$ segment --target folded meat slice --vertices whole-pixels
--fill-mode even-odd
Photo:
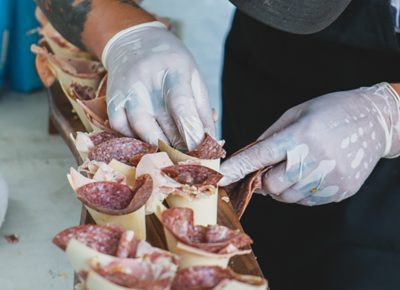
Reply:
[[[101,253],[113,256],[117,256],[118,245],[120,241],[122,235],[124,231],[120,227],[116,226],[108,226],[92,225],[86,224],[88,225],[82,225],[69,228],[57,234],[53,239],[53,243],[61,249],[65,251],[69,242],[73,239],[83,243],[90,248],[95,250]]]
[[[177,182],[183,185],[195,186],[199,188],[210,185],[217,186],[218,182],[223,176],[222,174],[214,170],[207,167],[196,164],[177,164],[179,165],[174,165],[163,168],[162,171],[163,173]]]
[[[144,154],[153,153],[157,152],[158,148],[154,146],[134,138],[124,137],[118,138],[113,138],[99,144],[90,149],[88,155],[89,160],[94,160],[103,162],[108,163],[114,159],[129,165],[136,166]]]
[[[133,231],[129,230],[124,230],[120,227],[115,225],[109,225],[109,226],[85,224],[68,228],[55,235],[53,239],[53,243],[62,250],[65,251],[68,245],[71,240],[76,240],[88,247],[98,252],[112,256],[122,258],[137,258],[144,257],[149,258],[149,261],[156,262],[158,258],[167,257],[177,264],[178,257],[169,252],[152,246],[146,241],[138,239]]]
[[[95,290],[100,288],[97,287],[102,287],[101,289],[121,289],[114,286],[115,285],[129,289],[158,290],[169,290],[177,269],[176,265],[169,263],[162,263],[156,264],[134,259],[114,259],[113,261],[106,263],[96,262],[95,259],[92,263],[92,270],[87,277],[86,286],[88,290]]]
[[[127,185],[115,182],[99,181],[91,182],[76,189],[77,197],[80,201],[88,207],[104,214],[113,215],[125,215],[134,212],[142,207],[149,198],[152,192],[152,178],[148,175],[142,175],[137,178],[133,190]]]
[[[224,158],[226,153],[225,151],[217,140],[216,140],[208,134],[206,133],[204,138],[202,142],[193,150],[188,152],[187,155],[201,159],[217,159]]]
[[[141,265],[145,265],[155,271],[161,272],[166,268],[176,270],[179,261],[179,257],[167,251],[152,246],[144,240],[138,239],[134,231],[128,230],[123,230],[118,226],[81,225],[69,228],[57,234],[53,239],[53,243],[64,251],[68,257],[71,264],[81,280],[85,280],[93,265],[102,264],[108,264],[114,261],[128,260],[132,260]]]
[[[136,168],[136,174],[139,175],[147,174],[151,176],[153,181],[153,191],[151,196],[146,204],[146,213],[150,214],[154,212],[159,204],[163,202],[166,197],[176,188],[181,185],[162,173],[162,168],[174,165],[165,152],[158,152],[160,153],[147,154],[142,157]]]
[[[172,284],[171,290],[216,290],[229,289],[234,290],[238,289],[245,290],[255,289],[260,290],[266,290],[268,286],[266,280],[258,276],[240,275],[229,269],[223,268],[216,266],[196,266],[180,270],[176,275]]]
[[[198,225],[194,225],[194,219],[193,210],[186,208],[171,208],[162,212],[161,217],[161,221],[164,227],[179,241],[190,246],[210,253],[219,254],[230,254],[239,251],[252,244],[251,238],[238,230],[233,230],[224,226],[216,225],[202,226]]]
[[[261,188],[262,184],[261,180],[263,172],[265,172],[267,169],[261,170],[255,172],[248,175],[243,179],[238,181],[223,188],[227,193],[231,202],[233,208],[235,212],[239,219],[241,218],[245,211],[255,191],[256,190]]]
[[[96,89],[99,84],[100,80],[104,74],[105,71],[100,62],[91,60],[76,58],[64,58],[49,52],[45,47],[41,47],[36,45],[31,45],[31,51],[36,54],[45,57],[54,70],[57,69],[67,74],[78,78],[85,79],[96,79],[96,86],[92,86]],[[62,75],[57,75],[57,71],[53,71],[59,80],[61,80]],[[68,86],[72,83],[68,82],[69,83],[64,82],[64,85]],[[81,85],[84,83],[76,82]]]

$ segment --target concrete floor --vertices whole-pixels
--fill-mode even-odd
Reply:
[[[65,255],[50,242],[54,235],[65,228],[79,223],[80,204],[73,194],[66,179],[66,174],[69,167],[76,165],[67,147],[59,136],[49,136],[47,132],[48,109],[46,96],[44,92],[31,94],[22,94],[10,93],[0,96],[0,170],[8,183],[10,199],[5,222],[0,230],[0,290],[46,289],[59,290],[72,290],[73,273]],[[15,244],[10,244],[4,239],[4,235],[15,234],[19,236],[19,242]]]

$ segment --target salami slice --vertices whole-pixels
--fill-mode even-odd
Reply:
[[[77,84],[78,83],[73,83],[70,85],[70,89],[78,99],[83,100],[90,100],[95,98],[95,90],[91,87],[83,85]]]
[[[179,165],[174,165],[163,168],[162,172],[179,183],[186,185],[192,185],[197,187],[209,185],[213,185],[216,186],[219,181],[223,176],[222,174],[216,171],[204,166],[192,164],[181,164]]]
[[[117,252],[118,246],[119,241],[121,237],[123,231],[118,227],[114,226],[112,227],[108,226],[90,225],[81,225],[79,226],[71,227],[57,234],[53,239],[53,243],[63,250],[65,250],[68,244],[71,239],[75,239],[81,242],[87,246],[101,253],[115,256]]]
[[[135,185],[133,189],[126,185],[114,182],[97,182],[89,183],[81,187],[76,190],[78,199],[88,207],[105,214],[114,215],[123,215],[131,213],[137,210],[143,206],[150,196],[152,192],[152,180],[150,175],[142,175],[137,178]]]
[[[93,270],[98,274],[107,280],[117,285],[128,288],[150,290],[165,290],[170,289],[170,286],[175,275],[176,265],[166,263],[162,265],[153,265],[146,261],[142,261],[135,259],[117,259],[106,265],[97,264],[93,266]]]
[[[241,218],[247,207],[252,197],[255,190],[260,189],[262,185],[262,174],[272,167],[266,167],[266,168],[256,171],[248,175],[244,178],[236,182],[225,187],[224,188],[228,195],[234,210],[239,219]],[[260,142],[262,142],[259,140],[248,145],[234,153],[231,157],[236,155]]]
[[[262,184],[261,180],[262,174],[265,170],[260,170],[248,175],[243,179],[239,181],[229,185],[224,188],[228,195],[234,210],[239,219],[241,218],[247,207],[250,201],[255,190],[261,188]]]
[[[222,268],[218,266],[194,266],[179,271],[175,277],[172,285],[171,290],[210,290],[215,288],[225,281],[234,280],[242,282],[246,284],[255,285],[259,286],[265,284],[265,280],[260,278],[251,280],[235,273],[231,270],[227,268]]]
[[[118,134],[105,131],[101,131],[101,132],[90,134],[89,137],[95,146],[96,146],[107,141],[113,139],[121,137]]]
[[[90,150],[88,156],[89,160],[103,161],[101,162],[109,163],[113,158],[123,163],[130,165],[132,158],[136,163],[138,158],[134,159],[138,154],[142,155],[148,153],[155,153],[158,149],[157,147],[143,142],[137,139],[133,138],[125,137],[119,138],[114,138],[101,143]]]
[[[213,138],[208,134],[206,133],[204,138],[202,142],[193,150],[188,152],[187,155],[201,159],[215,159],[224,158],[226,153],[224,149],[222,147],[218,142],[218,141]]]
[[[226,227],[218,225],[207,225],[209,226],[194,225],[194,219],[193,210],[188,208],[172,208],[164,211],[161,216],[161,221],[165,228],[175,236],[181,242],[188,245],[211,253],[220,254],[225,254],[235,252],[253,243],[252,242],[251,238],[238,230],[232,230]]]
[[[136,257],[137,249],[141,241],[135,238],[134,233],[133,231],[126,231],[124,232],[123,232],[120,238],[116,254],[116,256],[121,258],[125,258],[132,257],[130,258]]]

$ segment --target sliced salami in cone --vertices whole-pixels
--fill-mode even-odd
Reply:
[[[268,283],[264,278],[250,275],[241,275],[236,273],[229,269],[225,269],[217,266],[196,266],[180,270],[177,274],[174,279],[171,290],[245,290],[268,290]]]
[[[157,264],[164,264],[176,270],[179,259],[176,255],[161,249],[153,247],[145,241],[136,238],[135,233],[129,230],[124,230],[115,226],[82,225],[69,228],[57,234],[53,239],[53,243],[66,252],[70,262],[75,272],[78,273],[81,280],[85,279],[92,266],[95,261],[100,261],[104,264],[112,263],[116,258],[123,259],[138,259],[137,263],[144,263],[155,268],[158,267]]]
[[[237,230],[232,230],[226,227],[217,225],[209,226],[193,225],[193,210],[186,208],[178,208],[166,209],[160,206],[158,210],[157,215],[164,227],[165,234],[169,250],[179,255],[181,259],[179,265],[180,269],[200,265],[216,265],[222,267],[227,267],[231,257],[238,255],[243,255],[251,252],[249,245],[253,242],[247,235]]]
[[[37,54],[37,59],[36,64],[38,72],[43,74],[41,78],[47,86],[52,84],[51,78],[49,75],[49,71],[58,80],[62,89],[69,100],[73,108],[82,122],[85,128],[89,132],[93,130],[85,113],[81,107],[77,102],[76,92],[74,92],[74,88],[77,86],[85,88],[89,90],[96,91],[103,76],[105,71],[99,62],[91,60],[76,58],[63,58],[48,52],[46,48],[32,45],[31,49],[33,53]]]
[[[215,225],[217,222],[218,188],[217,184],[222,177],[220,173],[208,167],[196,164],[179,164],[171,166],[162,169],[162,172],[170,178],[177,182],[180,186],[175,189],[167,198],[167,202],[170,207],[176,207],[191,208],[194,213],[194,223],[201,225]]]
[[[157,147],[134,138],[126,137],[122,137],[118,133],[104,131],[89,133],[77,132],[76,137],[72,136],[71,137],[75,145],[83,160],[90,159],[88,160],[108,163],[113,160],[116,160],[127,165],[136,166],[144,154],[153,153],[157,151]]]
[[[204,139],[202,143],[195,149],[189,152],[184,153],[170,146],[164,142],[160,140],[158,144],[160,151],[166,152],[174,163],[177,164],[184,161],[191,161],[218,171],[220,166],[220,159],[225,156],[225,152],[219,142],[217,141],[207,134],[206,134]]]
[[[105,261],[92,266],[96,269],[89,272],[86,279],[85,286],[87,290],[141,290],[146,289],[169,290],[175,275],[175,269],[167,272],[159,272],[154,270],[145,263],[139,263],[134,260],[115,260],[111,262]]]
[[[67,177],[78,198],[85,206],[90,214],[97,224],[101,225],[114,224],[118,225],[125,229],[129,229],[135,231],[137,238],[146,239],[145,207],[144,206],[151,194],[152,190],[152,178],[148,175],[142,175],[135,180],[133,188],[126,184],[128,177],[132,185],[132,175],[126,175],[124,181],[116,180],[118,181],[101,181],[94,179],[90,179],[83,176],[72,167]],[[107,176],[107,174],[100,174],[98,172],[93,176]],[[115,174],[110,176],[117,176]]]
[[[78,58],[89,59],[87,60],[93,59],[93,56],[89,53],[80,49],[69,42],[58,33],[50,23],[51,22],[42,23],[42,27],[38,29],[38,32],[42,38],[40,42],[45,41],[48,45],[53,53],[58,56],[64,58]]]

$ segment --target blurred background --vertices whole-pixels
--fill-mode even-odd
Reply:
[[[0,0],[0,235],[0,290],[48,289],[57,290],[71,290],[73,274],[64,254],[51,243],[52,237],[61,230],[79,223],[80,205],[78,201],[73,195],[65,177],[69,167],[76,166],[73,158],[60,136],[48,135],[48,112],[47,95],[37,75],[34,63],[35,57],[30,51],[30,44],[38,42],[38,35],[35,30],[39,25],[34,16],[35,5],[33,0]],[[160,16],[169,17],[174,24],[176,32],[192,52],[206,80],[209,89],[212,105],[221,115],[220,91],[220,83],[224,41],[229,28],[234,7],[226,0],[143,0],[143,8]],[[1,176],[6,180],[9,195],[8,210],[2,225],[2,212],[5,208],[5,204],[1,197],[5,192]]]

